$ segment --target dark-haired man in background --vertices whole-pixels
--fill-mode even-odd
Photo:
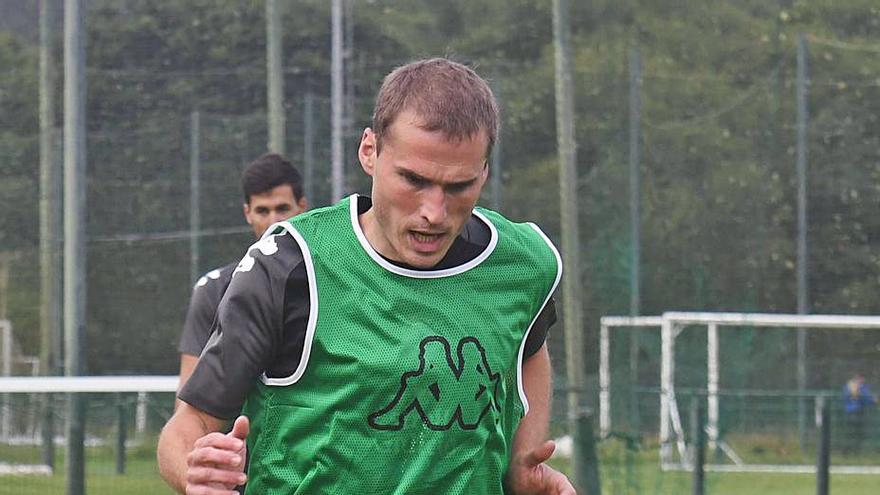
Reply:
[[[253,230],[255,238],[259,239],[270,225],[301,213],[307,209],[307,200],[303,195],[303,180],[299,171],[288,161],[279,154],[263,154],[247,165],[240,180],[244,197],[243,209],[244,217]],[[187,382],[211,334],[211,329],[219,303],[229,284],[238,260],[225,266],[209,271],[197,281],[194,287],[179,345],[180,359],[180,388]]]

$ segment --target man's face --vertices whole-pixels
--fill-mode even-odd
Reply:
[[[251,195],[249,204],[243,204],[244,215],[247,221],[251,226],[256,237],[260,238],[267,229],[274,223],[285,220],[302,212],[307,208],[306,198],[301,198],[297,201],[289,184],[282,184],[264,193]]]
[[[449,142],[442,133],[425,131],[418,126],[420,120],[413,112],[405,111],[399,115],[383,137],[381,153],[377,153],[376,137],[371,129],[365,129],[359,149],[359,158],[366,173],[372,177],[372,208],[360,218],[360,222],[366,236],[373,248],[386,257],[419,268],[432,268],[443,258],[472,212],[488,174],[486,155],[488,140],[486,133],[481,131],[474,139]]]

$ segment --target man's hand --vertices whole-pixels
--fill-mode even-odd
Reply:
[[[576,495],[575,489],[566,476],[548,466],[545,461],[549,459],[556,447],[554,441],[546,441],[535,449],[514,457],[511,462],[507,476],[507,483],[512,492],[518,495]]]
[[[238,495],[234,488],[245,483],[246,479],[244,472],[246,453],[246,445],[245,440],[249,432],[249,419],[244,416],[239,416],[236,420],[231,431],[227,434],[212,432],[198,439],[194,444],[193,449],[187,456],[186,487],[186,495]]]

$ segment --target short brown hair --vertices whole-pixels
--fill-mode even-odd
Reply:
[[[299,171],[287,160],[283,156],[273,153],[267,153],[255,159],[247,165],[242,175],[241,182],[245,203],[250,204],[251,196],[266,193],[279,186],[286,184],[290,186],[294,195],[294,199],[298,201],[303,197],[303,178]]]
[[[434,58],[414,62],[399,67],[386,76],[376,98],[372,126],[377,142],[377,153],[381,147],[381,140],[400,113],[406,110],[412,111],[423,120],[421,128],[427,131],[441,131],[449,140],[460,140],[476,136],[483,129],[488,137],[486,156],[490,155],[498,133],[498,108],[493,94],[487,83],[471,69],[459,63],[443,58]]]

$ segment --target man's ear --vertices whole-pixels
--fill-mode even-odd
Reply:
[[[375,169],[375,162],[378,152],[377,141],[375,133],[369,128],[365,128],[363,132],[361,141],[358,150],[358,157],[363,169],[368,176],[373,176]]]
[[[251,225],[253,224],[250,214],[250,206],[247,202],[242,205],[243,209],[243,214],[248,224]]]

